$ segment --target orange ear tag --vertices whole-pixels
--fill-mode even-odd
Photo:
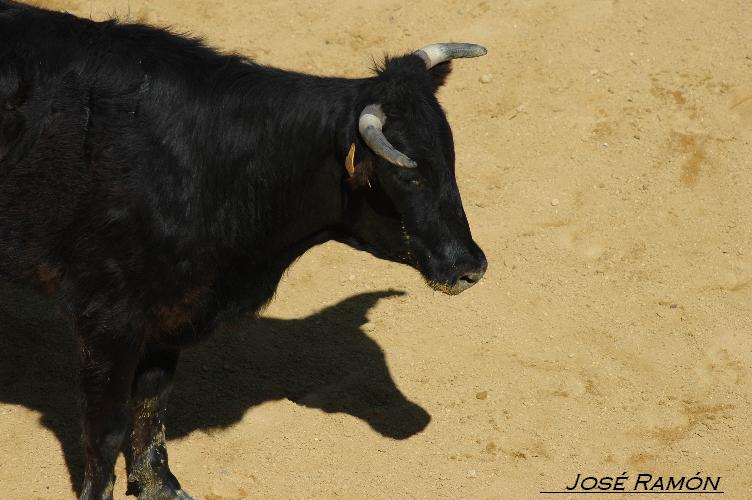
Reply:
[[[355,166],[354,162],[355,158],[355,143],[352,143],[345,161],[345,167],[350,177],[353,177],[355,174]]]

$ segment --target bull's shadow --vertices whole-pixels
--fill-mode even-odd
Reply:
[[[299,404],[329,412],[344,412],[362,419],[382,435],[396,439],[405,439],[423,430],[430,420],[429,414],[402,394],[389,373],[382,349],[359,328],[367,321],[366,314],[379,300],[400,293],[383,291],[356,295],[314,315],[298,320],[262,319],[246,322],[218,331],[206,343],[183,354],[168,412],[168,438],[180,437],[198,429],[224,428],[238,422],[249,408],[267,401],[287,398]],[[68,325],[56,317],[50,304],[25,290],[0,282],[0,402],[26,406],[41,413],[41,422],[60,440],[74,489],[78,492],[83,471],[77,400],[77,357]]]

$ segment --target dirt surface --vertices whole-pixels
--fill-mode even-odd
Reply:
[[[262,320],[225,330],[184,358],[172,402],[169,435],[172,468],[187,490],[200,499],[287,498],[549,498],[538,491],[563,489],[578,475],[659,474],[665,476],[721,476],[726,499],[752,498],[752,322],[749,315],[752,286],[752,8],[747,0],[640,0],[374,1],[326,0],[262,3],[237,0],[58,1],[43,4],[98,19],[114,15],[205,36],[210,44],[286,68],[329,75],[362,76],[384,52],[404,52],[435,41],[469,41],[489,47],[488,57],[458,62],[441,96],[456,135],[459,184],[474,234],[491,264],[484,282],[459,297],[448,297],[428,289],[416,272],[331,243],[313,250],[292,267]],[[45,303],[4,284],[0,290],[0,496],[5,499],[71,498],[81,470],[75,399],[75,360],[66,328]],[[124,497],[124,467],[119,461],[116,497]]]

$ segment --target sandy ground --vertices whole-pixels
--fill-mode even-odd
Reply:
[[[456,134],[459,182],[472,228],[491,265],[484,282],[453,299],[429,290],[415,272],[331,243],[315,249],[293,266],[263,319],[219,333],[207,344],[185,356],[171,408],[170,449],[172,468],[185,487],[200,499],[289,498],[549,498],[538,491],[561,489],[579,473],[602,475],[649,473],[678,476],[720,475],[727,499],[752,498],[752,323],[749,312],[752,295],[752,7],[747,0],[547,0],[465,1],[323,0],[268,3],[235,0],[57,1],[43,4],[98,19],[115,15],[205,36],[212,45],[287,68],[332,75],[365,76],[373,58],[444,40],[477,42],[490,48],[486,58],[459,62],[441,96]],[[4,284],[0,289],[0,481],[3,499],[72,498],[81,471],[74,389],[75,362],[66,328],[41,300]],[[119,461],[116,496],[124,496],[123,463]]]

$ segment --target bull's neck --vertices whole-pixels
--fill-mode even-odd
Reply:
[[[245,173],[250,201],[243,216],[250,222],[247,235],[254,254],[261,260],[283,253],[293,253],[288,258],[295,259],[312,244],[318,243],[326,231],[341,222],[343,214],[343,201],[344,156],[349,129],[354,134],[357,96],[366,81],[316,77],[256,66],[257,78],[251,78],[244,89],[243,108],[248,136],[248,155],[251,159]]]

